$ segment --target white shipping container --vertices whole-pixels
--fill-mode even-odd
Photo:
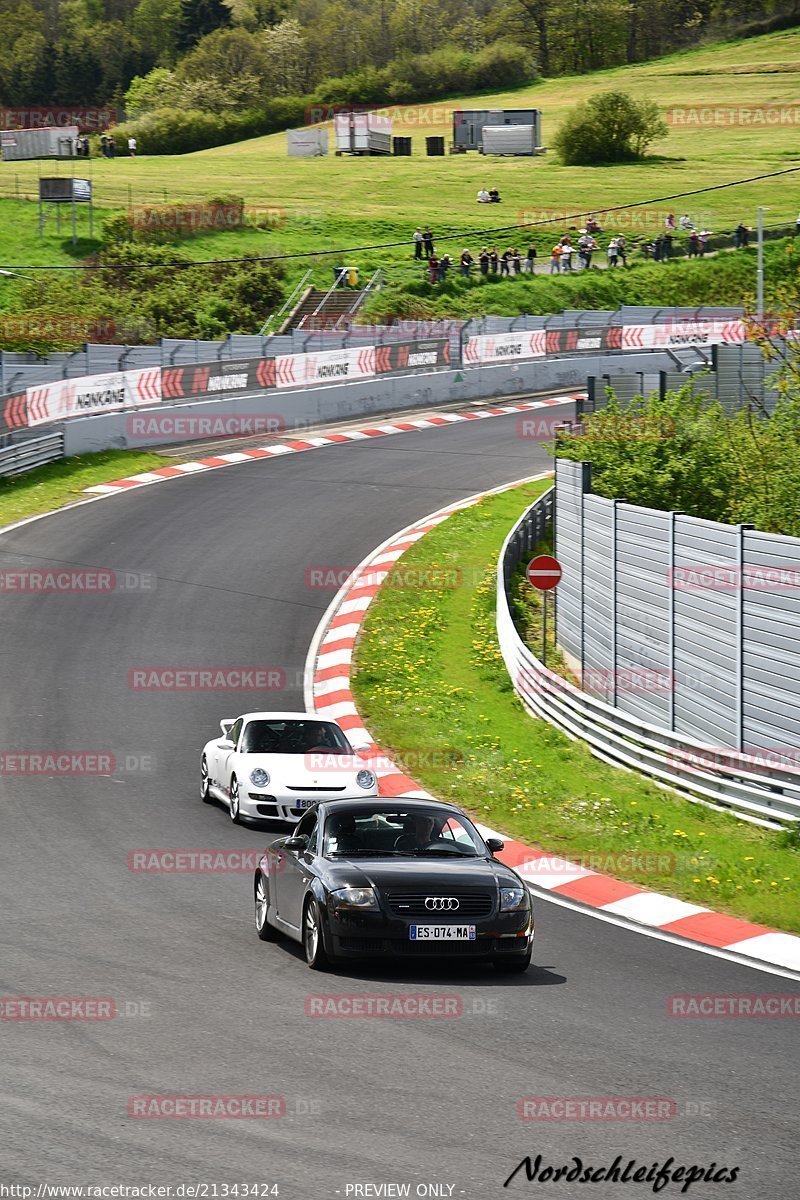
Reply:
[[[481,150],[482,154],[503,155],[536,155],[536,130],[534,125],[518,125],[484,126],[482,133],[482,143]]]
[[[343,112],[335,114],[334,121],[337,154],[350,153],[358,155],[379,154],[391,155],[392,119],[377,112]]]
[[[287,147],[289,156],[296,157],[308,157],[327,156],[329,149],[329,141],[327,128],[316,128],[287,129]]]
[[[79,131],[77,126],[53,127],[49,126],[36,129],[0,131],[0,145],[3,161],[16,161],[40,158],[58,158],[75,157],[75,148]]]

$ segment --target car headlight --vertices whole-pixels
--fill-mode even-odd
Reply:
[[[364,769],[359,771],[356,777],[356,782],[359,787],[366,789],[370,789],[375,786],[376,778],[372,771]]]
[[[251,784],[257,787],[264,787],[268,785],[270,781],[270,774],[261,768],[255,768],[250,775],[250,780]]]
[[[331,898],[337,908],[351,908],[361,910],[378,910],[378,906],[375,893],[373,888],[365,888],[345,887],[331,891]]]
[[[502,887],[500,890],[501,895],[500,908],[501,911],[523,910],[529,908],[529,894],[527,888],[520,886],[512,886],[510,887]]]

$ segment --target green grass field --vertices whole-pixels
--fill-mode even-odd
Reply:
[[[430,223],[437,235],[458,234],[446,247],[456,259],[464,244],[476,251],[484,241],[523,246],[532,235],[543,251],[566,228],[565,213],[609,210],[615,204],[643,203],[638,209],[613,217],[613,227],[636,241],[661,231],[667,211],[689,211],[698,225],[727,231],[741,220],[754,225],[758,204],[766,205],[768,224],[793,222],[800,205],[800,172],[675,202],[656,198],[800,166],[800,29],[694,50],[642,65],[553,80],[516,91],[396,109],[395,132],[415,138],[412,158],[288,158],[283,133],[181,156],[139,157],[74,163],[75,173],[90,173],[96,189],[95,236],[99,236],[104,216],[133,204],[173,202],[193,203],[220,192],[240,194],[251,208],[268,209],[274,226],[181,238],[180,246],[194,258],[227,258],[246,253],[289,254],[287,291],[311,264],[316,284],[329,284],[336,259],[323,254],[341,247],[362,247],[400,241],[402,247],[347,253],[347,265],[358,265],[364,278],[380,265],[402,294],[420,280],[410,261],[409,238],[416,224]],[[668,113],[679,107],[686,120],[673,124],[648,161],[618,167],[562,168],[553,154],[535,158],[485,158],[476,154],[428,158],[423,154],[427,133],[450,134],[453,107],[534,106],[543,109],[543,139],[550,144],[566,111],[582,98],[611,87],[654,98]],[[73,164],[0,163],[0,266],[74,263],[92,250],[86,211],[79,216],[80,245],[72,247],[66,226],[57,234],[53,215],[39,239],[34,195],[40,170],[70,172]],[[543,311],[581,305],[582,295],[559,297],[556,304],[513,296],[505,291],[427,309],[453,313]],[[477,187],[496,185],[505,201],[497,208],[474,203]],[[16,307],[17,282],[0,277],[0,311]],[[776,120],[741,124],[743,103],[749,112],[760,107]],[[411,310],[400,296],[387,296],[394,312]],[[531,229],[499,231],[522,222],[549,222]],[[714,293],[699,295],[702,302],[716,302]],[[698,113],[712,124],[691,124]],[[729,124],[729,110],[738,115],[739,124]]]
[[[370,607],[356,650],[353,688],[359,710],[376,741],[438,798],[457,802],[485,823],[552,854],[596,862],[595,855],[631,855],[632,870],[619,860],[594,868],[644,887],[779,928],[800,932],[796,835],[762,829],[684,799],[634,774],[608,766],[545,722],[531,719],[515,696],[498,648],[494,620],[494,585],[497,555],[509,528],[547,482],[511,490],[451,516],[403,555],[397,568],[462,580],[459,586],[435,591],[387,584]]]

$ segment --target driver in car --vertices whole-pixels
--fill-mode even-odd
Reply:
[[[340,853],[351,853],[363,848],[363,841],[356,828],[355,817],[351,814],[343,814],[338,818],[332,832],[335,840],[335,852]]]
[[[412,828],[399,836],[395,843],[395,850],[421,850],[427,848],[434,838],[435,817],[419,814],[413,817]]]

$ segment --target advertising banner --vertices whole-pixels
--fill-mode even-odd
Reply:
[[[254,359],[234,360],[227,359],[192,364],[186,367],[162,368],[162,391],[164,400],[228,395],[257,390],[265,385],[262,381],[262,364],[275,361]]]
[[[546,334],[544,330],[516,332],[491,335],[485,335],[469,338],[464,346],[464,361],[468,364],[503,362],[543,357],[546,353]]]
[[[275,361],[276,386],[281,388],[347,381],[374,377],[376,370],[376,351],[374,346],[278,356]]]
[[[707,346],[720,343],[735,344],[745,342],[745,327],[742,319],[697,319],[683,320],[675,319],[664,323],[648,325],[624,325],[622,336],[622,349],[678,348],[682,346]]]
[[[63,420],[71,417],[111,411],[116,411],[156,404],[161,401],[161,368],[155,367],[139,370],[87,376],[76,379],[69,379],[46,385],[27,389],[28,423],[32,426]]]
[[[23,392],[0,396],[0,435],[7,434],[15,430],[24,428],[28,425],[27,392]]]
[[[414,340],[383,345],[375,348],[376,373],[381,374],[407,371],[426,368],[435,369],[448,366],[450,362],[450,344],[448,339],[436,339],[434,340]]]

